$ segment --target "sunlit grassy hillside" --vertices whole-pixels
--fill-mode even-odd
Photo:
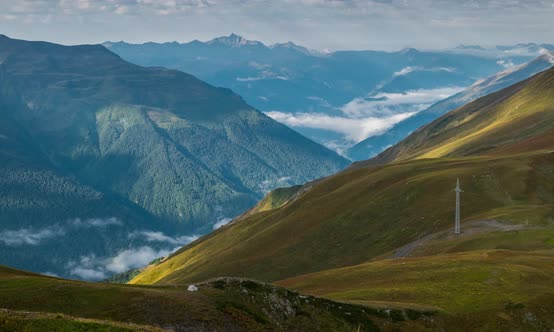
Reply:
[[[278,284],[307,293],[339,300],[366,303],[392,302],[396,304],[427,306],[451,312],[469,312],[477,310],[500,309],[507,303],[523,303],[532,302],[544,296],[554,299],[554,250],[525,252],[502,250],[478,250],[469,252],[411,258],[374,261],[358,265],[300,276],[277,282]]]
[[[447,331],[507,331],[514,330],[537,331],[546,331],[554,325],[554,286],[554,251],[521,252],[502,250],[485,250],[453,254],[378,261],[305,275],[278,282],[280,285],[307,293],[338,300],[374,306],[378,305],[391,307],[402,306],[426,307],[455,314],[456,318],[448,321]]]
[[[185,247],[167,260],[133,279],[132,283],[177,283],[200,280],[218,276],[241,276],[273,281],[311,272],[357,264],[388,254],[398,248],[427,235],[451,229],[454,215],[454,184],[459,177],[465,191],[462,195],[462,225],[477,220],[500,220],[505,223],[534,225],[538,227],[550,227],[554,221],[554,180],[553,182],[554,154],[547,152],[534,152],[512,156],[480,157],[417,160],[370,168],[353,169],[323,180],[298,198],[280,208],[252,215]],[[547,241],[535,248],[552,248],[551,242]],[[495,240],[479,249],[495,248]]]

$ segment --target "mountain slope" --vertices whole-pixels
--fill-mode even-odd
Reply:
[[[397,160],[404,160],[418,158],[430,158],[484,154],[505,153],[535,149],[546,149],[554,147],[554,141],[550,139],[554,134],[554,120],[552,115],[554,111],[554,67],[541,73],[527,80],[500,91],[479,99],[445,115],[433,122],[421,128],[395,146],[385,151],[368,163],[381,163]]]
[[[229,90],[215,88],[187,74],[161,68],[145,68],[127,63],[101,46],[83,46],[67,47],[48,43],[19,41],[2,36],[0,40],[0,55],[5,84],[14,91],[9,97],[19,106],[7,110],[55,166],[102,190],[112,191],[134,202],[155,215],[166,220],[187,231],[206,231],[219,217],[237,215],[250,206],[269,189],[277,185],[304,182],[336,171],[348,164],[344,159],[258,112]]]
[[[13,118],[15,109],[22,107],[16,98],[11,98],[14,92],[10,84],[2,77],[4,68],[0,65],[0,89],[3,97],[0,102],[0,261],[15,267],[75,277],[67,264],[93,254],[99,257],[106,257],[131,248],[145,245],[145,241],[127,236],[134,230],[144,230],[167,232],[158,219],[138,206],[113,194],[100,191],[80,181],[70,174],[53,165],[32,136]],[[151,242],[149,246],[154,250],[159,250],[165,244]]]
[[[554,65],[554,57],[553,53],[547,53],[528,63],[501,72],[484,79],[478,81],[465,90],[453,96],[441,101],[411,117],[396,124],[384,134],[373,136],[351,147],[346,154],[353,160],[364,160],[372,157],[378,154],[388,147],[399,142],[416,129],[431,122],[446,113],[488,94],[495,92],[515,84],[549,68]]]
[[[517,85],[480,99],[446,115],[408,138],[405,160],[384,165],[367,167],[362,163],[348,170],[318,182],[300,196],[279,208],[251,215],[186,246],[167,260],[133,279],[132,283],[175,283],[198,280],[221,275],[244,276],[274,281],[302,274],[352,265],[392,255],[401,247],[432,234],[451,229],[454,206],[452,189],[458,177],[463,186],[463,224],[481,220],[497,220],[509,224],[527,223],[548,231],[554,219],[553,175],[554,157],[550,150],[554,141],[544,138],[552,133],[554,117],[551,104],[554,73],[551,69]],[[461,142],[448,159],[444,154],[434,153],[426,159],[418,158],[422,154],[447,148],[452,136],[452,142]],[[492,237],[482,249],[492,249],[504,242],[504,237]],[[480,135],[476,140],[468,140],[472,131],[492,127],[499,129]],[[537,249],[552,249],[552,241],[537,239]],[[486,156],[479,153],[493,151],[497,153]],[[419,155],[419,144],[426,148]],[[535,237],[541,234],[528,233]]]
[[[391,164],[387,166],[349,170],[321,181],[295,200],[280,208],[255,214],[231,224],[183,248],[164,262],[136,277],[131,283],[153,283],[168,284],[199,280],[222,275],[250,277],[268,281],[274,281],[302,274],[357,264],[385,255],[391,255],[394,250],[429,234],[450,229],[453,222],[454,197],[452,190],[458,176],[464,189],[462,223],[478,220],[498,219],[510,223],[524,223],[526,218],[530,224],[545,227],[554,220],[552,176],[549,172],[554,164],[554,155],[547,153],[519,155],[513,158],[499,157],[481,157],[447,160],[426,160]],[[541,248],[553,248],[547,241]]]

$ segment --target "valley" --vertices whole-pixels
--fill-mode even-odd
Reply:
[[[554,8],[543,2],[496,2],[280,1],[19,1],[0,1],[0,38],[0,331],[20,332],[127,331],[161,332],[218,331],[473,331],[554,331],[554,46],[549,29]]]
[[[383,308],[415,308],[455,316],[448,330],[482,329],[500,331],[516,326],[525,330],[547,330],[553,323],[550,316],[553,293],[551,276],[554,262],[554,220],[553,141],[548,139],[554,126],[551,104],[553,69],[549,69],[520,83],[479,99],[445,115],[418,130],[397,145],[371,160],[355,164],[344,171],[288,193],[281,191],[269,195],[258,209],[237,219],[225,227],[184,247],[164,261],[148,267],[130,283],[166,285],[195,282],[223,275],[228,275],[259,279],[305,293],[345,302]],[[453,235],[454,187],[458,177],[462,185],[462,234]],[[272,201],[285,202],[269,206]]]

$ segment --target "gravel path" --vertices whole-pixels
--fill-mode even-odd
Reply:
[[[495,220],[479,220],[465,223],[462,224],[462,232],[461,236],[496,231],[510,231],[529,228],[521,224],[505,224]],[[431,240],[441,237],[446,239],[455,237],[451,228],[450,229],[430,234],[429,234],[417,240],[407,244],[395,250],[395,252],[389,257],[394,259],[408,257],[414,249],[423,245]]]

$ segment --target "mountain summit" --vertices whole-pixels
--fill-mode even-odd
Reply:
[[[230,47],[252,46],[256,46],[265,47],[265,45],[258,41],[254,41],[248,40],[239,35],[235,34],[236,33],[232,33],[228,36],[218,37],[206,42],[206,44],[211,45],[222,45]]]

